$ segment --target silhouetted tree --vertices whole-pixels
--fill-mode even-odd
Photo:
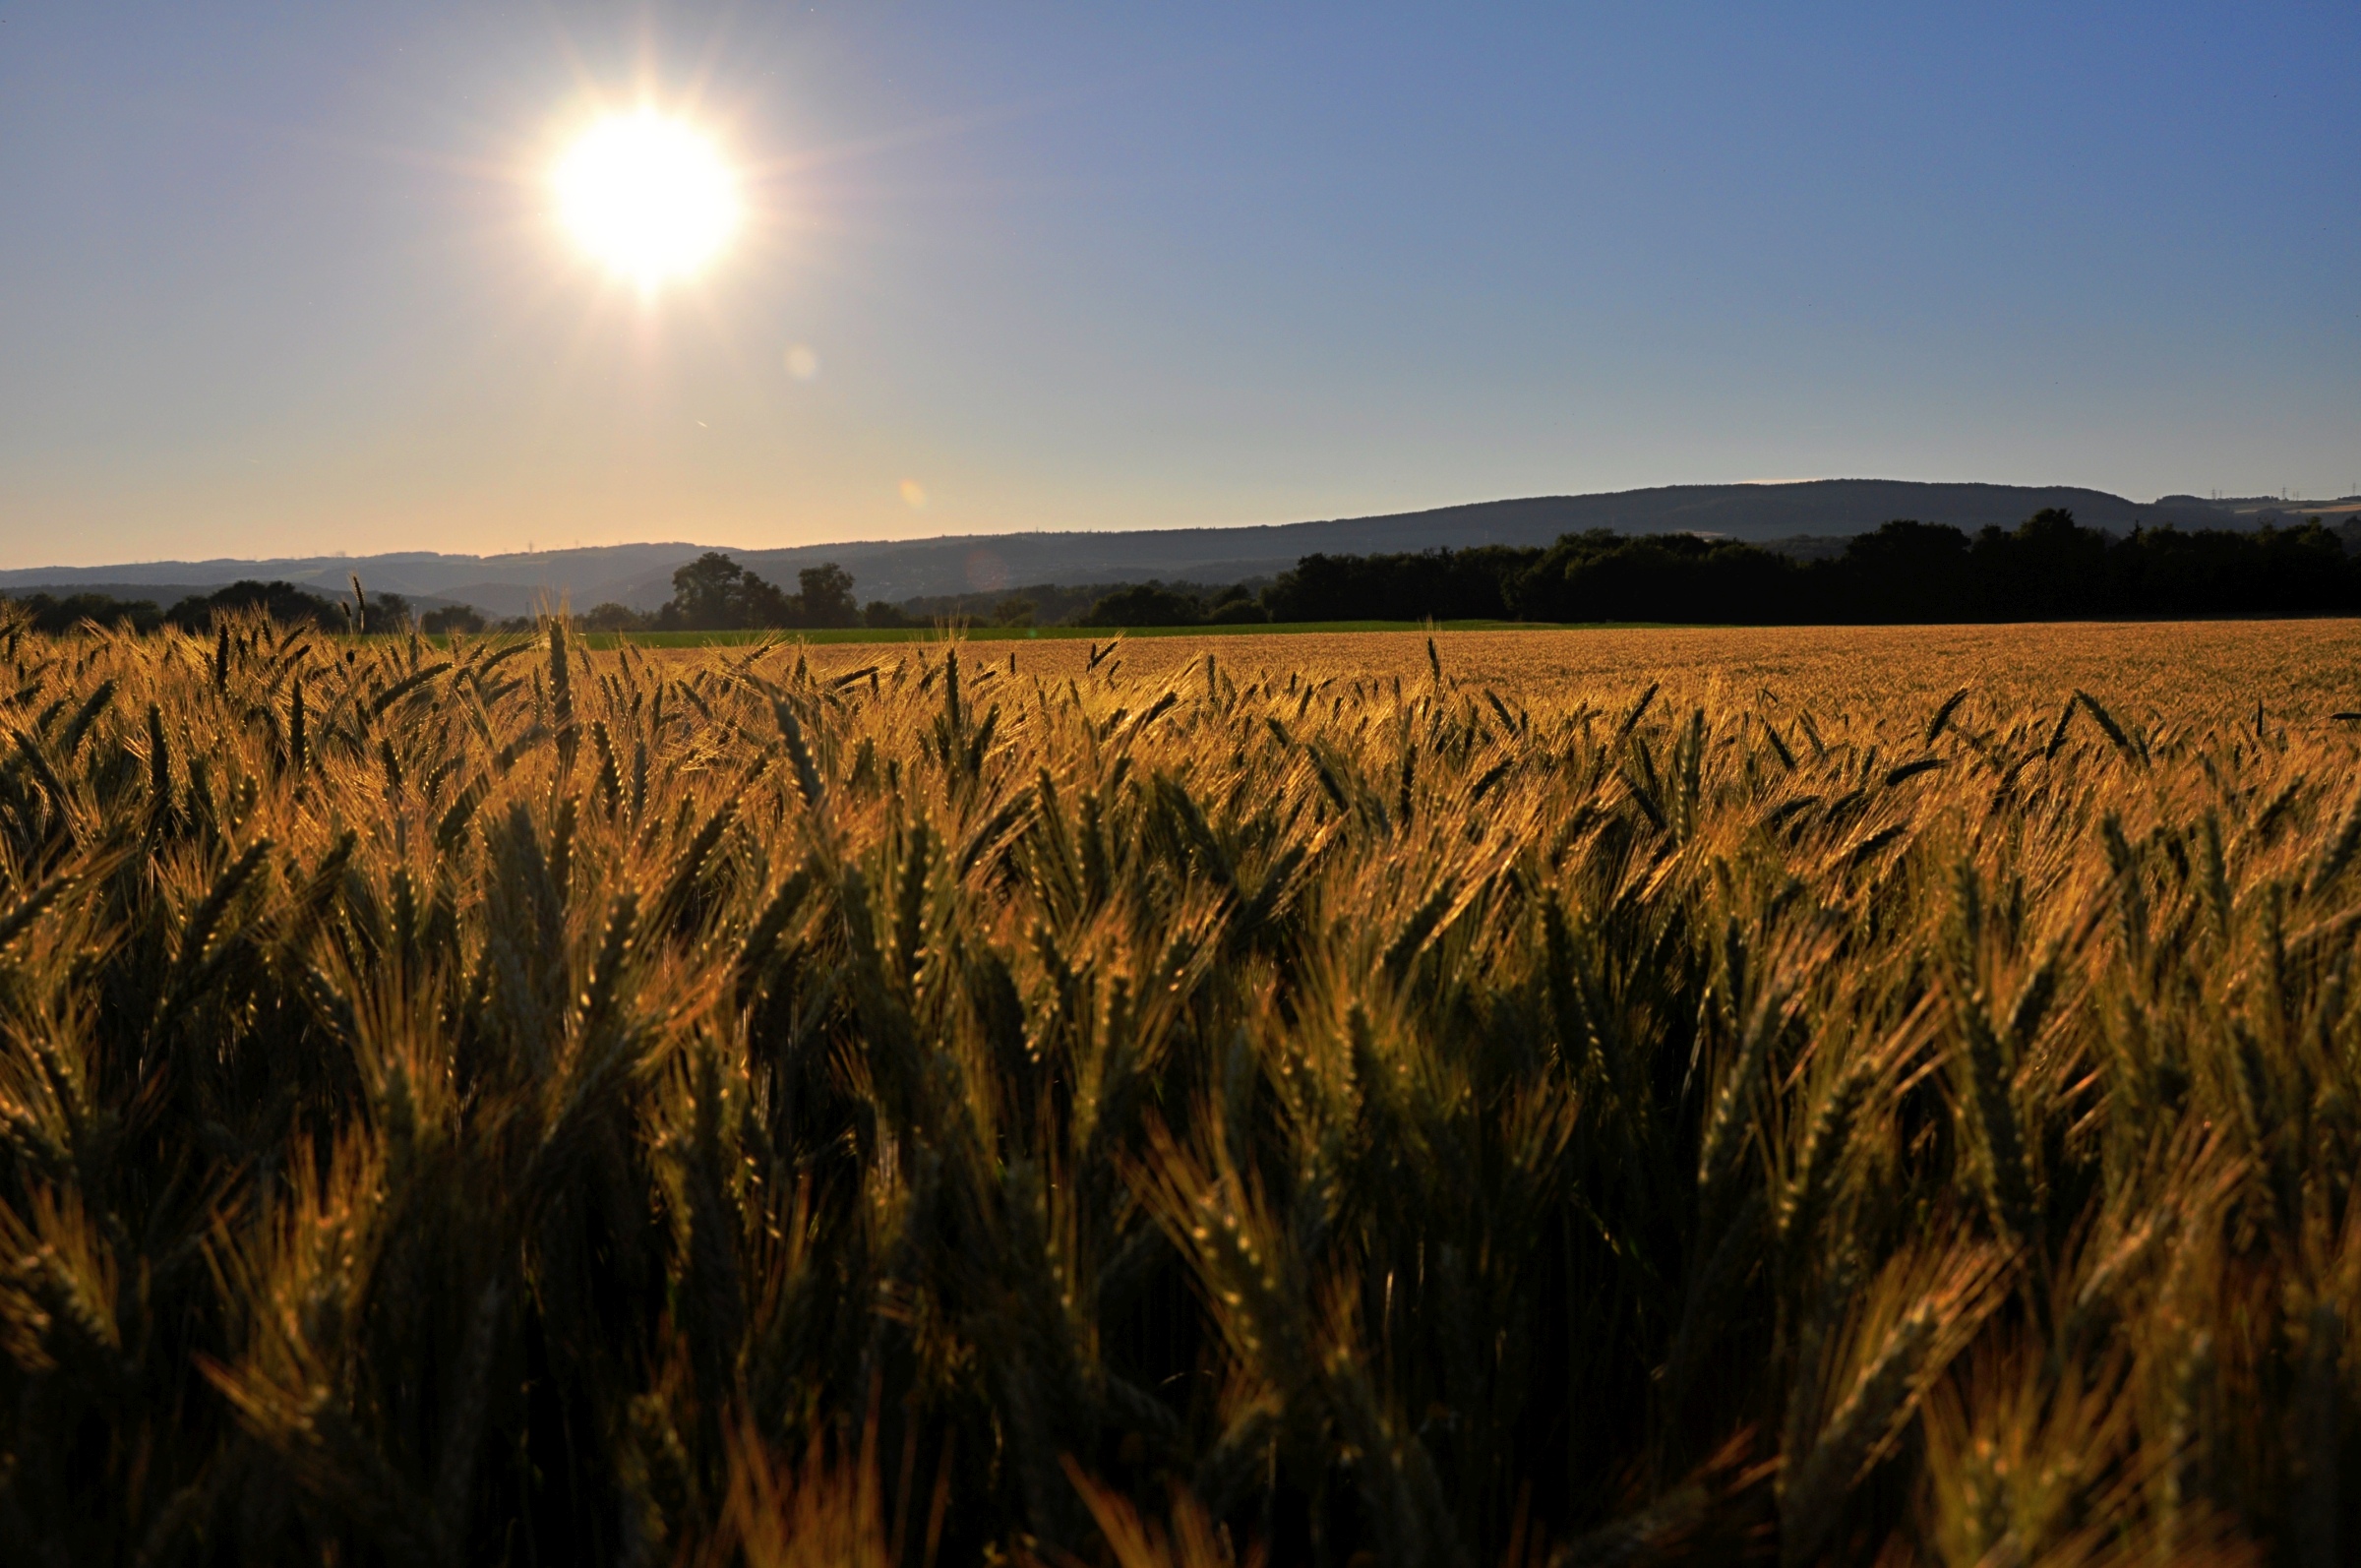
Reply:
[[[751,572],[743,573],[735,597],[730,626],[745,629],[782,629],[805,625],[798,601],[776,585]]]
[[[454,604],[428,611],[419,619],[420,630],[429,634],[445,634],[453,633],[477,633],[484,631],[486,624],[482,615],[469,605]]]
[[[1542,551],[1494,546],[1463,550],[1355,556],[1307,555],[1275,581],[1262,597],[1270,618],[1277,621],[1498,619],[1510,616],[1509,583],[1542,557]]]
[[[366,599],[363,631],[372,633],[394,633],[406,632],[413,623],[413,611],[405,596],[397,593],[380,591],[369,593]]]
[[[688,630],[836,628],[861,625],[862,617],[853,596],[854,578],[836,564],[825,563],[799,573],[801,592],[792,596],[721,552],[708,552],[674,573],[674,597],[657,615],[661,627]]]
[[[2348,613],[2361,608],[2361,566],[2342,538],[2318,524],[2249,531],[2149,529],[2119,537],[2082,526],[2064,510],[2046,510],[2014,529],[1986,528],[1972,540],[1956,528],[1901,518],[1849,541],[1839,557],[1802,563],[1777,550],[1685,534],[1628,536],[1602,529],[1563,537],[1545,552],[1499,547],[1375,556],[1307,556],[1270,587],[1262,601],[1275,620],[1450,619],[1495,614],[1530,621],[1638,620],[1740,624],[1912,623],[2119,616]]]
[[[1560,622],[1633,621],[1760,624],[1796,618],[1800,572],[1788,557],[1748,545],[1682,534],[1631,538],[1596,531],[1563,539],[1520,577],[1510,598],[1522,619]]]
[[[1980,531],[1969,552],[1980,599],[1979,615],[1991,620],[2039,620],[2104,614],[2131,607],[2114,605],[2107,590],[2106,535],[2079,527],[2070,511],[2044,508],[2012,532],[1990,525]]]
[[[1959,528],[1897,518],[1872,533],[1852,537],[1833,570],[1813,569],[1827,620],[1943,622],[1972,619],[1979,611],[1968,571],[1969,539]]]
[[[152,600],[120,600],[108,595],[85,592],[59,597],[38,591],[23,601],[36,630],[53,634],[68,632],[86,623],[111,629],[126,627],[142,633],[161,626],[165,616]]]
[[[575,619],[578,630],[597,633],[614,633],[639,630],[647,624],[648,618],[619,602],[607,601],[596,605]]]
[[[860,613],[856,606],[853,577],[834,562],[799,571],[800,625],[816,628],[848,628],[860,624]]]
[[[664,610],[665,623],[692,630],[720,630],[738,627],[746,570],[731,558],[718,552],[706,552],[696,560],[673,573],[674,595]]]
[[[343,633],[351,628],[347,606],[319,596],[282,580],[268,581],[243,579],[205,595],[191,595],[177,602],[165,618],[186,631],[209,631],[216,612],[259,609],[282,624],[311,624],[325,631]]]
[[[1097,600],[1082,623],[1089,626],[1133,628],[1200,625],[1204,608],[1195,597],[1174,592],[1156,580],[1120,589]]]

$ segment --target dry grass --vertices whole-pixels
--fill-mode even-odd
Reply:
[[[2337,1562],[2352,1542],[2361,1164],[2361,828],[2348,623],[2185,627],[1381,636],[586,655],[556,638],[350,645],[248,624],[214,640],[0,637],[0,1538],[14,1562]]]

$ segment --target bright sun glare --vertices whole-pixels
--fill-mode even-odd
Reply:
[[[643,110],[601,120],[573,145],[556,167],[555,184],[561,219],[581,245],[604,266],[647,288],[693,273],[722,248],[738,224],[739,207],[735,181],[711,142],[682,122]]]

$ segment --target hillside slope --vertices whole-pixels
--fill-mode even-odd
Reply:
[[[791,588],[798,569],[832,560],[853,573],[863,600],[995,589],[1023,582],[1082,583],[1182,578],[1216,584],[1277,573],[1306,554],[1388,552],[1491,544],[1544,545],[1566,533],[1604,527],[1628,533],[1700,532],[1756,541],[1858,534],[1899,516],[1973,529],[2014,525],[2043,507],[2069,508],[2084,524],[2121,531],[2138,525],[2251,526],[2278,514],[2180,496],[2146,505],[2088,488],[1836,479],[1796,483],[1672,486],[1601,494],[1489,501],[1395,514],[1253,526],[1022,533],[838,542],[775,549],[730,549],[745,566]],[[231,559],[0,571],[0,587],[223,583],[243,577],[280,578],[339,594],[356,571],[369,587],[516,614],[562,596],[578,607],[610,599],[648,609],[669,596],[671,572],[709,546],[671,541],[480,557],[423,552],[248,561]]]

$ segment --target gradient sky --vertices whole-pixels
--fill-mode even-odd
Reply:
[[[1515,495],[1825,475],[2087,484],[2145,499],[2165,492],[2341,494],[2361,482],[2361,6],[2245,6],[683,5],[0,1],[0,566],[682,539],[749,547],[942,532],[1298,520]],[[750,173],[755,223],[708,277],[648,302],[587,266],[550,218],[545,171],[588,112],[646,100],[698,118]]]

